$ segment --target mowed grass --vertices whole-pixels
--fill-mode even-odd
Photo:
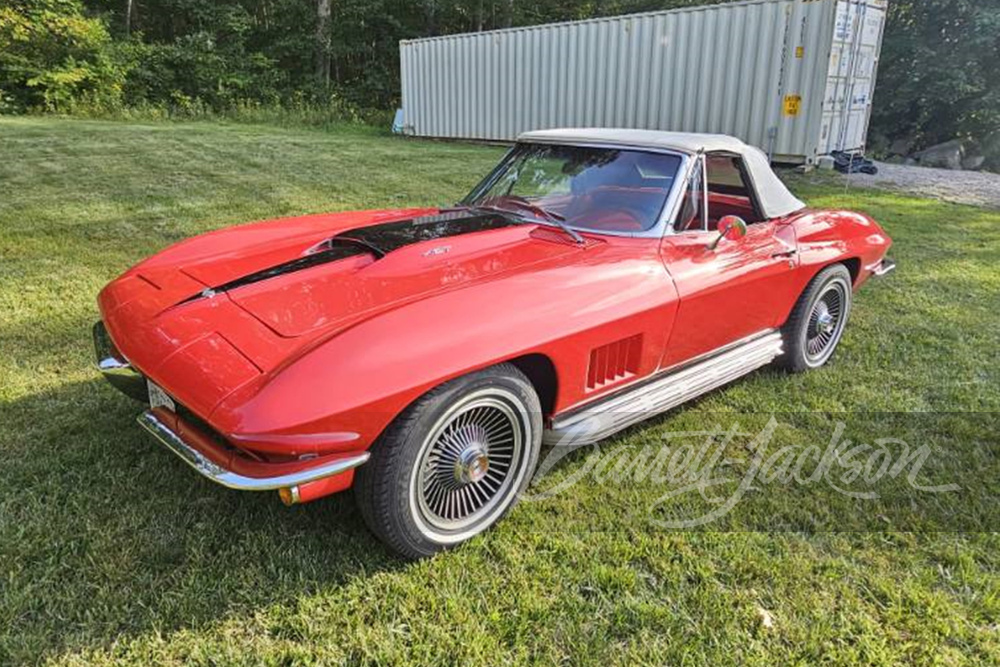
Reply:
[[[134,262],[179,239],[242,221],[314,212],[454,202],[498,159],[501,148],[402,139],[356,128],[333,132],[212,124],[127,124],[32,118],[0,120],[0,663],[123,664],[746,664],[995,663],[1000,653],[1000,541],[995,533],[891,530],[862,532],[740,530],[758,524],[760,508],[732,514],[725,530],[675,531],[648,525],[645,508],[663,492],[647,485],[579,484],[549,500],[522,503],[499,527],[460,549],[417,564],[398,561],[366,532],[348,493],[296,508],[283,508],[275,494],[241,494],[210,485],[149,439],[132,421],[139,407],[103,384],[91,366],[90,332],[98,289]],[[859,293],[848,333],[833,363],[820,371],[791,377],[768,369],[609,442],[610,451],[654,441],[660,433],[702,428],[726,415],[783,413],[855,415],[872,429],[873,413],[916,412],[975,414],[934,436],[989,500],[996,498],[997,420],[1000,403],[1000,213],[875,191],[847,190],[830,178],[798,178],[793,186],[811,205],[854,208],[875,215],[894,238],[898,274]],[[821,509],[826,501],[795,493],[795,501],[772,497],[765,511],[790,518]],[[830,419],[807,419],[797,434],[801,442],[823,444],[830,440]],[[555,482],[570,478],[587,460],[572,454],[551,473]]]

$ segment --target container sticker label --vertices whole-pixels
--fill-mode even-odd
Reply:
[[[804,56],[804,46],[797,46],[796,49],[795,53],[795,57],[798,59],[802,59]]]
[[[798,95],[787,95],[784,97],[783,112],[785,116],[794,117],[799,115],[801,107],[802,96]]]

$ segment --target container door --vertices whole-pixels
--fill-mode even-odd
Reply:
[[[821,154],[838,150],[849,151],[864,150],[866,140],[886,12],[886,0],[868,0],[864,2],[844,0],[838,3],[829,65],[819,146]]]

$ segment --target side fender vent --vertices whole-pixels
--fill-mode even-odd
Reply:
[[[642,335],[638,334],[591,350],[589,363],[586,387],[588,391],[595,390],[635,375],[638,372],[642,342]]]

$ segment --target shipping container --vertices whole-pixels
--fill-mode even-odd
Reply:
[[[416,136],[510,141],[523,131],[559,127],[614,127],[731,134],[768,152],[776,162],[811,163],[833,150],[864,151],[886,12],[886,0],[753,0],[742,2],[407,41],[400,42],[402,97],[402,132]]]

